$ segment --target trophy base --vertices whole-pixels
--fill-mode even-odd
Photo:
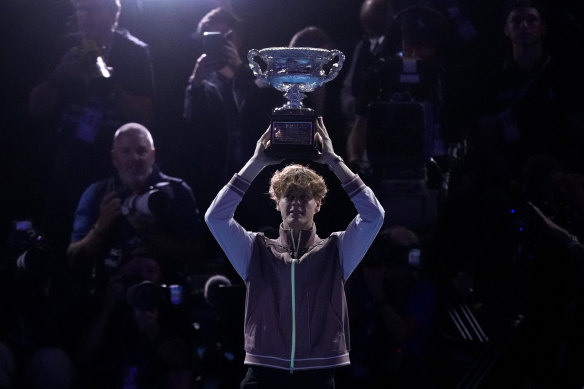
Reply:
[[[319,153],[314,141],[316,121],[316,113],[311,109],[300,109],[296,110],[274,110],[271,119],[271,141],[270,146],[264,152],[271,157],[302,160],[312,160],[318,157]]]

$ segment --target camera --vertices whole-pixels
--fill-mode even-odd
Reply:
[[[52,249],[41,232],[35,228],[34,223],[30,220],[15,220],[12,224],[12,228],[4,249],[1,254],[3,261],[1,272],[7,272],[4,275],[12,274],[40,279],[46,279],[50,277],[54,269],[55,261],[55,256]]]
[[[223,33],[214,31],[212,32],[203,32],[203,44],[205,53],[209,55],[215,56],[219,56],[224,49],[227,44],[227,35],[231,34],[232,30],[227,31],[229,32]]]
[[[183,301],[183,287],[179,284],[173,284],[169,285],[165,284],[160,285],[146,280],[131,286],[127,289],[126,298],[127,302],[134,307],[146,310],[151,310],[165,304],[169,303],[172,305],[181,305]]]
[[[52,253],[44,245],[35,245],[21,253],[21,254],[16,260],[16,267],[17,271],[25,273],[37,278],[47,278],[51,275],[54,257]]]
[[[148,188],[146,192],[142,194],[135,194],[125,198],[122,204],[121,209],[122,215],[126,216],[135,213],[145,216],[150,216],[157,217],[169,211],[171,201],[174,197],[174,192],[169,182],[162,182]]]
[[[102,54],[102,50],[94,40],[85,40],[77,47],[80,61],[83,65],[88,73],[89,76],[93,78],[111,78],[111,69],[106,64]]]
[[[414,268],[417,268],[421,266],[422,257],[420,248],[416,246],[401,246],[393,243],[382,237],[378,237],[373,242],[365,257],[364,261],[367,266],[377,268],[385,266],[403,266],[408,265]]]

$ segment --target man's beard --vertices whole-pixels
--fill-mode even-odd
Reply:
[[[125,174],[120,172],[119,175],[120,181],[125,185],[131,188],[141,185],[145,183],[152,172],[152,167],[150,167],[146,173],[140,174]]]

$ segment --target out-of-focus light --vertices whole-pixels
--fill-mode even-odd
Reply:
[[[235,357],[233,353],[229,352],[225,352],[224,355],[227,360],[232,361],[236,358]]]

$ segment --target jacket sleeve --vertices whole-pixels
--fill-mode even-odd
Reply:
[[[345,231],[337,233],[339,238],[339,252],[345,280],[349,279],[348,278],[363,258],[383,224],[385,211],[371,189],[363,183],[364,182],[357,175],[355,178],[343,186],[356,208],[358,213],[350,223]]]
[[[233,218],[236,209],[241,200],[244,193],[249,188],[250,184],[236,174],[230,181],[217,195],[208,209],[205,214],[205,221],[214,237],[237,272],[244,281],[247,277],[247,274],[252,252],[253,242],[257,234],[252,232],[247,231],[238,223]]]
[[[89,186],[82,194],[79,201],[75,212],[73,226],[70,241],[73,242],[77,242],[85,237],[93,227],[99,215],[99,205],[101,201],[99,197],[98,184],[94,183]]]

